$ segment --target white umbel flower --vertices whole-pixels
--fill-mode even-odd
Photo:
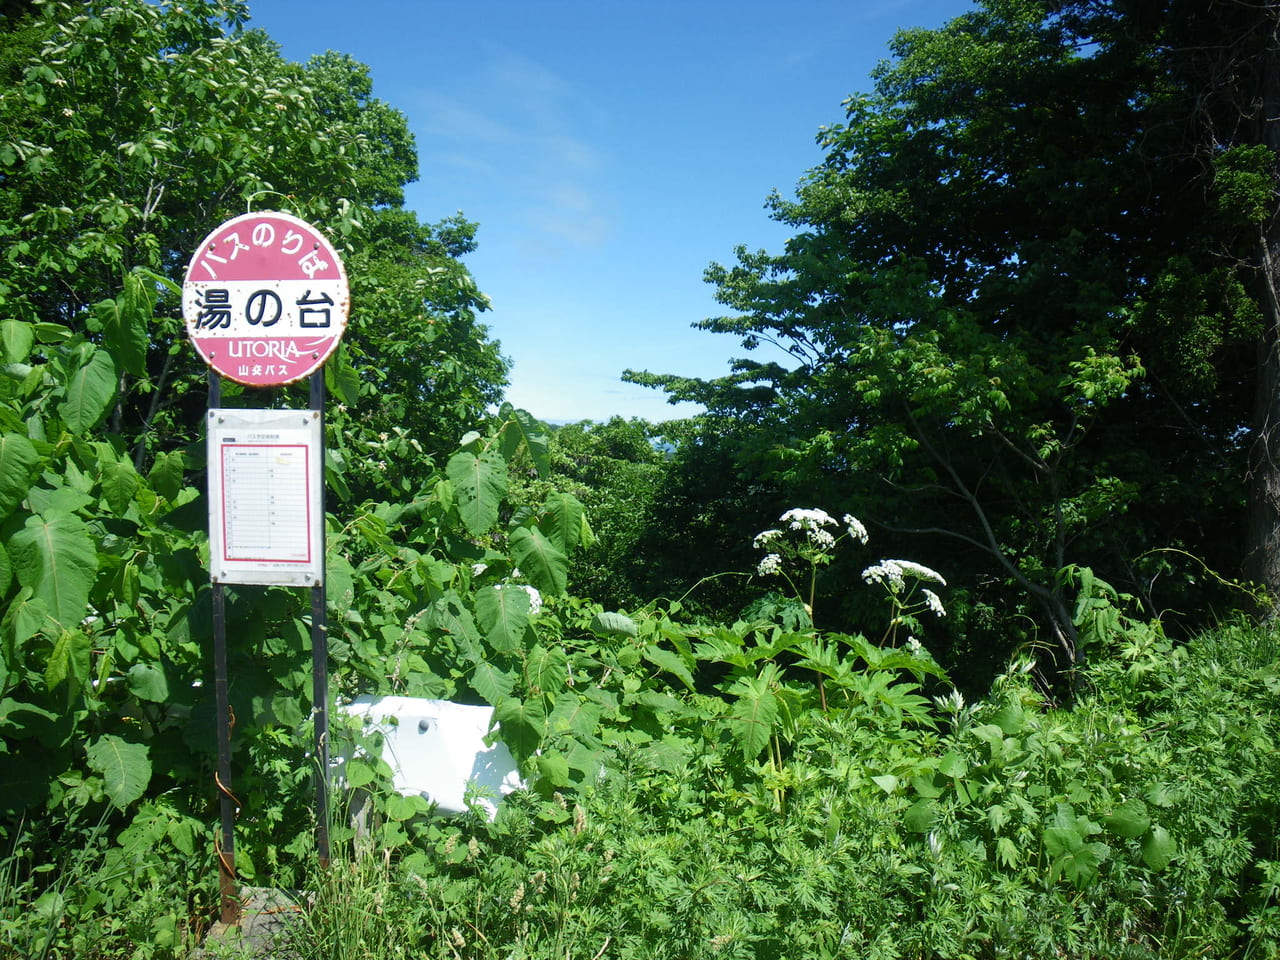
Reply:
[[[899,565],[904,576],[911,576],[923,581],[935,582],[941,586],[946,586],[946,582],[941,574],[922,564],[905,560],[892,561]]]
[[[828,550],[834,547],[835,543],[835,538],[829,531],[818,528],[810,528],[805,531],[807,538],[817,547],[824,550]]]
[[[753,541],[753,546],[758,549],[765,549],[772,543],[783,536],[783,531],[776,529],[767,529],[757,534]]]
[[[794,508],[787,511],[781,516],[780,520],[789,524],[791,530],[810,530],[825,526],[837,526],[836,522],[831,516],[821,509],[810,509]]]
[[[867,584],[882,583],[887,585],[892,592],[897,593],[904,589],[907,576],[918,580],[937,583],[942,586],[946,585],[945,579],[937,572],[921,564],[905,560],[885,559],[863,570],[862,577]]]
[[[858,540],[865,545],[869,538],[868,533],[864,525],[855,517],[851,514],[846,514],[841,518],[844,524],[850,537]]]

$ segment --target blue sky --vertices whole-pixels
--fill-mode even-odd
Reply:
[[[702,276],[711,261],[731,262],[736,244],[777,251],[788,233],[768,218],[763,202],[774,189],[789,197],[802,174],[822,159],[814,139],[820,126],[842,121],[841,100],[870,86],[869,74],[900,26],[936,27],[973,6],[961,0],[793,0],[789,3],[636,1],[446,2],[435,0],[251,0],[252,25],[265,29],[294,61],[331,49],[348,53],[371,66],[375,95],[405,113],[418,143],[421,179],[407,189],[407,204],[430,222],[460,211],[479,224],[479,248],[466,262],[494,307],[484,318],[513,364],[508,399],[542,419],[556,421],[637,416],[656,421],[693,412],[667,403],[662,392],[620,382],[625,368],[703,377],[721,375],[742,351],[734,338],[691,329],[691,323],[723,312]]]

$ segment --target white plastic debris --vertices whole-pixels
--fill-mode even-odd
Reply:
[[[506,744],[495,742],[491,747],[483,742],[491,726],[492,708],[423,698],[362,696],[338,709],[364,719],[366,730],[383,734],[382,759],[393,769],[395,790],[404,795],[419,795],[436,806],[438,815],[465,813],[468,794],[493,820],[501,797],[525,786]]]

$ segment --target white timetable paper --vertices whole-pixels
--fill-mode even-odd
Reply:
[[[213,409],[209,411],[208,447],[210,510],[210,563],[213,582],[315,586],[323,579],[323,513],[322,482],[323,454],[319,415],[314,411],[285,411]]]

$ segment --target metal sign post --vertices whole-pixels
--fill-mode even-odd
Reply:
[[[330,861],[328,806],[329,745],[327,607],[325,586],[324,421],[325,391],[323,365],[342,339],[349,310],[349,286],[339,254],[315,227],[287,214],[264,211],[227,220],[206,237],[192,256],[183,285],[183,311],[190,340],[211,369],[208,418],[210,550],[218,743],[217,786],[222,827],[216,837],[222,922],[235,925],[240,917],[235,870],[234,823],[239,803],[232,792],[231,737],[236,718],[230,704],[225,613],[225,584],[304,586],[311,590],[314,743],[318,858],[324,868]],[[222,409],[220,375],[252,388],[286,385],[310,377],[308,411]]]
[[[324,530],[322,521],[320,541],[320,576],[311,589],[311,625],[313,672],[314,738],[314,753],[317,766],[315,807],[318,857],[322,869],[327,869],[330,860],[328,806],[329,729],[327,681],[328,651],[327,601],[324,572]],[[318,414],[320,431],[323,437],[325,386],[323,371],[317,371],[310,376],[310,407]],[[321,518],[324,518],[324,489],[321,483],[319,493]]]
[[[229,697],[225,618],[225,588],[220,582],[212,582],[212,597],[217,744],[217,764],[216,783],[218,790],[220,817],[220,830],[216,836],[220,898],[220,919],[223,924],[236,925],[240,918],[240,906],[235,883],[235,857],[234,824],[238,805],[231,791],[231,738],[232,720]],[[220,406],[221,388],[220,377],[211,371],[209,379],[209,406]]]

